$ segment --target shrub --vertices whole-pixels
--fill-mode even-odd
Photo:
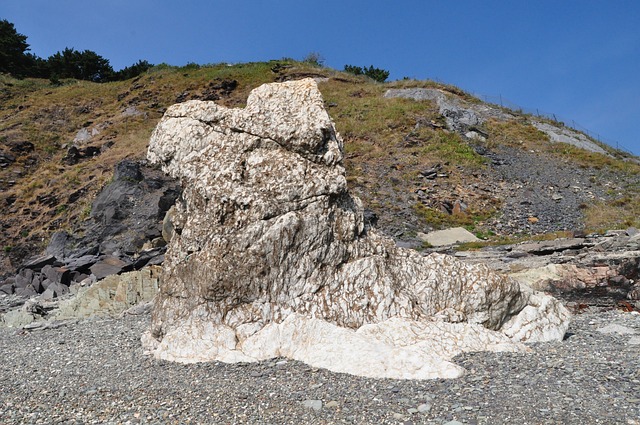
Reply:
[[[310,52],[303,60],[303,62],[318,66],[322,66],[323,65],[325,60],[324,59],[319,52]]]
[[[364,71],[362,67],[350,65],[345,65],[344,67],[344,71],[348,73],[350,73],[354,75],[363,75],[364,73]]]
[[[154,66],[145,60],[140,60],[132,65],[124,68],[121,70],[116,72],[115,79],[119,81],[131,79],[136,77],[153,67]]]
[[[344,65],[344,71],[356,75],[364,75],[369,77],[376,81],[380,82],[384,82],[388,77],[390,73],[386,70],[378,68],[376,68],[371,65],[367,68],[368,67],[362,67],[350,65]]]

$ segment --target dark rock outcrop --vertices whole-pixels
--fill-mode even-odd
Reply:
[[[90,218],[72,233],[64,231],[54,233],[43,255],[25,261],[16,275],[0,282],[0,291],[9,294],[16,294],[26,297],[40,295],[49,299],[68,293],[73,285],[91,284],[108,276],[142,268],[148,265],[162,264],[166,244],[162,238],[162,221],[167,211],[180,195],[181,189],[178,183],[161,172],[140,162],[126,160],[116,165],[113,181],[102,190],[93,202]]]

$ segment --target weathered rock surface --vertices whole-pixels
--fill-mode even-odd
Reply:
[[[570,128],[543,122],[533,121],[532,125],[549,136],[549,138],[552,142],[569,144],[589,151],[599,153],[605,155],[609,155],[602,147],[584,135]]]
[[[74,296],[54,300],[34,299],[29,300],[18,308],[13,309],[0,316],[0,325],[10,327],[23,327],[28,325],[32,329],[38,326],[46,326],[51,322],[92,317],[113,317],[118,316],[129,311],[133,314],[143,313],[146,305],[151,301],[158,291],[161,270],[159,266],[150,266],[141,270],[128,272],[121,275],[112,275],[90,286],[80,286],[73,288]]]
[[[428,243],[433,246],[447,246],[461,243],[474,242],[479,240],[477,237],[467,230],[460,227],[431,232],[427,234],[418,233],[418,237],[423,241]]]
[[[499,108],[486,104],[474,104],[460,100],[456,97],[446,95],[443,91],[431,88],[410,88],[408,89],[390,89],[385,92],[384,97],[389,98],[399,97],[411,99],[419,101],[428,100],[435,102],[439,109],[440,114],[444,117],[448,128],[472,139],[482,139],[484,136],[482,131],[478,127],[485,123],[489,119],[507,120],[515,117]]]
[[[531,242],[487,248],[482,250],[456,253],[457,257],[469,263],[482,263],[523,283],[537,290],[552,292],[573,305],[608,307],[625,306],[631,305],[640,311],[640,236],[635,229],[631,228],[624,231],[612,231],[604,235],[590,235],[579,238],[569,238],[537,242]]]
[[[437,253],[424,258],[416,252],[397,248],[393,241],[378,235],[365,224],[361,200],[348,194],[342,159],[342,142],[328,115],[314,80],[306,80],[261,86],[250,94],[245,109],[227,109],[209,102],[191,101],[170,107],[152,135],[147,158],[171,176],[182,179],[184,191],[172,214],[173,231],[165,258],[163,283],[155,300],[151,329],[143,338],[145,346],[160,358],[185,362],[213,360],[250,361],[284,355],[332,370],[385,377],[425,378],[458,376],[462,370],[446,361],[459,352],[473,350],[523,350],[518,341],[538,341],[562,338],[568,326],[569,312],[551,297],[521,289],[518,283],[494,273],[483,265],[469,265]]]

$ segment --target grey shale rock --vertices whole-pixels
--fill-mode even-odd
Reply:
[[[411,99],[418,101],[433,101],[439,107],[439,112],[445,119],[448,128],[472,139],[477,138],[481,139],[484,137],[478,127],[489,119],[494,118],[502,121],[515,118],[510,114],[506,113],[502,109],[485,104],[472,104],[450,94],[446,94],[442,90],[430,88],[411,88],[407,89],[390,89],[385,92],[384,98],[393,98],[397,97]]]
[[[576,146],[576,147],[605,155],[609,155],[603,148],[583,134],[580,133],[570,128],[543,122],[533,121],[532,125],[549,136],[549,138],[552,142],[559,143],[565,143]]]
[[[347,191],[341,142],[313,79],[306,80],[264,85],[251,92],[245,109],[227,109],[210,102],[190,101],[170,107],[152,135],[148,153],[149,162],[161,165],[166,174],[182,180],[183,196],[177,203],[172,218],[173,233],[164,260],[163,282],[153,308],[151,329],[143,337],[144,346],[158,358],[183,362],[212,361],[247,362],[279,357],[294,358],[316,367],[366,376],[421,379],[460,376],[464,370],[447,360],[465,351],[527,351],[521,341],[559,340],[565,335],[570,314],[555,298],[531,291],[481,265],[468,265],[446,255],[434,254],[424,257],[416,252],[397,248],[394,242],[365,227],[362,202]]]
[[[144,314],[149,308],[149,304],[158,291],[161,270],[159,266],[149,266],[137,271],[133,271],[117,275],[111,275],[91,286],[79,288],[75,296],[65,299],[53,301],[53,296],[28,301],[20,308],[11,310],[0,316],[0,327],[22,327],[35,323],[45,327],[46,322],[75,319],[106,317],[116,317],[123,314],[132,315]]]

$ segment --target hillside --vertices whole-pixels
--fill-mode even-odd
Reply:
[[[250,90],[264,83],[310,77],[317,78],[329,112],[345,142],[345,162],[350,189],[363,200],[372,222],[403,245],[423,249],[420,233],[452,226],[463,226],[480,236],[496,242],[527,235],[580,231],[595,232],[613,228],[640,226],[640,167],[638,159],[598,143],[559,124],[483,103],[457,88],[428,81],[406,80],[382,84],[363,77],[298,62],[276,61],[265,63],[181,67],[157,66],[133,80],[98,84],[84,81],[66,80],[54,87],[48,80],[0,78],[0,239],[0,276],[14,271],[23,259],[42,251],[55,231],[65,230],[72,234],[92,219],[92,203],[99,192],[113,179],[114,166],[124,159],[144,160],[149,137],[165,109],[171,104],[193,99],[212,100],[229,107],[242,107]]]

